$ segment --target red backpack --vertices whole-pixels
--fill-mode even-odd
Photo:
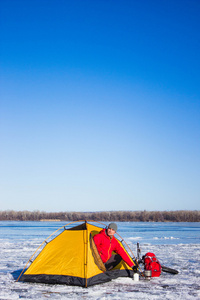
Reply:
[[[144,259],[144,269],[147,270],[151,270],[151,277],[159,277],[161,273],[162,269],[160,262],[159,262],[154,253],[149,252],[145,254]]]

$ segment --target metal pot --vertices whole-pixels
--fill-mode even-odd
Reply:
[[[151,278],[151,270],[145,270],[144,273],[145,279],[150,280]]]

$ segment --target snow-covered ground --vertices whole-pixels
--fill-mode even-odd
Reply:
[[[121,299],[183,299],[200,299],[200,243],[179,243],[177,232],[172,237],[170,233],[165,232],[165,236],[161,234],[155,234],[155,230],[151,237],[152,243],[146,242],[141,232],[135,234],[133,229],[131,236],[130,225],[126,233],[126,224],[122,224],[120,235],[124,238],[136,255],[136,244],[139,240],[143,254],[150,251],[155,253],[159,259],[162,265],[178,270],[180,274],[174,275],[163,272],[159,278],[152,278],[149,282],[141,277],[138,283],[129,278],[119,278],[107,283],[86,288],[58,285],[37,284],[18,282],[15,281],[19,274],[19,270],[24,268],[25,264],[41,243],[48,235],[46,235],[46,228],[37,235],[31,232],[31,226],[29,229],[31,239],[27,239],[26,225],[24,229],[15,227],[15,235],[13,235],[13,229],[3,228],[0,235],[0,300],[29,299]],[[197,241],[200,237],[200,232],[196,229]],[[190,237],[188,230],[185,230],[186,234]],[[183,229],[180,233],[183,234]]]

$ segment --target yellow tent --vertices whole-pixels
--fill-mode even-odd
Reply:
[[[46,245],[43,249],[33,261],[26,271],[18,278],[21,281],[43,283],[57,284],[76,285],[85,287],[106,282],[118,277],[130,277],[133,275],[132,270],[123,260],[111,271],[106,271],[106,270],[94,243],[93,236],[102,230],[102,228],[91,224],[85,221],[81,224],[73,227],[67,228],[67,224],[59,229],[63,228],[62,232],[49,242],[45,241]],[[124,250],[127,252],[121,242],[119,241]]]

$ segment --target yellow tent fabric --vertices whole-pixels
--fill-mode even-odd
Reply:
[[[126,263],[122,262],[111,271],[107,272],[99,255],[93,240],[93,236],[102,230],[102,228],[91,224],[86,221],[80,225],[68,229],[64,229],[61,233],[47,244],[20,278],[20,281],[52,283],[57,283],[62,284],[84,286],[84,287],[109,281],[114,278],[121,276],[132,276],[132,270]]]

